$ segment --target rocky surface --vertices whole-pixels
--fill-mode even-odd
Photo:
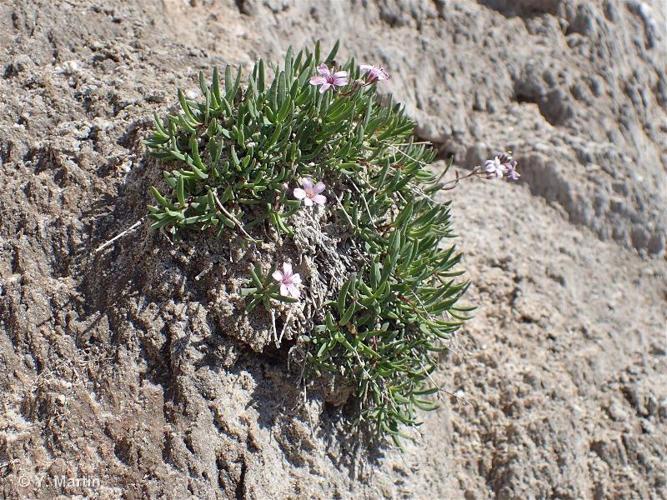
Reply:
[[[667,97],[665,12],[661,2],[544,0],[303,2],[286,0],[156,1],[17,0],[0,3],[0,377],[0,490],[6,498],[51,498],[62,495],[190,498],[379,497],[412,498],[657,498],[667,496],[667,266],[664,258],[667,217]],[[467,301],[480,307],[450,349],[435,377],[444,387],[439,411],[424,415],[424,425],[402,453],[392,449],[369,452],[341,431],[339,411],[301,390],[280,356],[252,354],[208,317],[206,297],[192,296],[194,272],[184,264],[182,273],[159,273],[160,252],[176,263],[184,252],[141,227],[98,255],[92,250],[142,217],[150,171],[141,141],[149,129],[151,113],[172,106],[176,87],[194,91],[197,71],[226,63],[248,65],[258,56],[279,58],[288,45],[303,46],[317,38],[342,41],[344,53],[385,65],[394,75],[386,87],[419,122],[419,133],[462,167],[474,166],[495,149],[512,149],[520,162],[522,181],[515,185],[472,181],[442,195],[454,198],[456,222],[472,287]]]

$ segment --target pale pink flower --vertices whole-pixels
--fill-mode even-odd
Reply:
[[[506,175],[509,180],[515,181],[519,179],[521,175],[517,172],[516,167],[516,161],[512,161],[511,163],[506,166]]]
[[[300,296],[301,279],[299,273],[294,273],[291,263],[283,263],[283,271],[277,270],[271,275],[280,285],[280,293],[282,296],[291,297],[298,299]]]
[[[516,169],[517,163],[512,157],[510,153],[499,153],[491,160],[486,160],[484,166],[484,170],[486,173],[488,178],[501,178],[505,176],[510,180],[517,181],[520,176]]]
[[[376,66],[363,64],[359,66],[362,72],[363,72],[368,83],[372,83],[389,79],[390,77],[386,70],[381,66]]]
[[[486,160],[484,165],[484,169],[487,174],[487,178],[502,178],[505,173],[505,167],[497,156],[492,160]]]
[[[302,188],[295,188],[293,192],[294,197],[299,200],[303,200],[303,203],[307,206],[313,206],[314,204],[323,205],[326,203],[326,197],[321,194],[325,188],[325,184],[321,182],[314,184],[312,179],[308,178],[301,179]]]
[[[311,77],[310,82],[311,85],[320,85],[319,93],[325,93],[330,87],[333,91],[337,87],[348,85],[348,73],[345,71],[340,71],[333,73],[330,71],[326,64],[320,64],[317,69],[319,76],[315,76]]]
[[[504,167],[504,173],[509,180],[517,180],[520,176],[516,170],[517,162],[512,157],[510,153],[500,153],[497,158]]]

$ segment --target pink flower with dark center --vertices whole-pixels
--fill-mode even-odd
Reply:
[[[314,204],[323,205],[326,203],[326,197],[321,194],[325,188],[325,184],[321,182],[314,184],[312,179],[308,178],[301,179],[302,188],[295,188],[293,192],[294,197],[299,200],[303,200],[303,203],[307,206],[313,206]]]
[[[300,296],[301,279],[299,273],[294,273],[291,263],[283,263],[283,271],[277,270],[271,275],[280,285],[280,293],[282,296],[291,297],[298,299]]]
[[[382,66],[377,66],[361,64],[360,67],[361,71],[364,72],[365,78],[368,83],[374,83],[374,82],[386,80],[390,78],[389,74],[386,72]]]
[[[317,69],[319,76],[315,76],[311,77],[310,82],[311,85],[319,85],[320,87],[319,91],[321,94],[325,92],[330,88],[334,91],[336,87],[344,86],[348,84],[348,73],[345,71],[340,71],[333,73],[330,71],[326,64],[320,64]]]

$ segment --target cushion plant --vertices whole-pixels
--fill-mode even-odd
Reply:
[[[328,378],[346,389],[344,400],[353,411],[355,425],[397,439],[402,427],[419,425],[416,410],[435,407],[428,395],[439,391],[430,375],[437,366],[437,353],[465,319],[466,309],[457,305],[467,286],[457,266],[462,256],[453,246],[449,204],[434,199],[444,184],[428,167],[437,155],[431,146],[414,139],[414,125],[401,106],[376,91],[389,76],[381,66],[359,65],[353,58],[339,65],[335,60],[338,44],[323,58],[318,43],[313,51],[287,52],[283,67],[268,67],[260,60],[246,79],[228,66],[221,77],[215,69],[210,84],[200,75],[201,99],[193,101],[179,91],[180,111],[163,119],[155,118],[155,130],[146,145],[164,167],[164,186],[150,188],[156,204],[149,207],[152,226],[187,242],[194,231],[248,248],[244,265],[245,285],[238,289],[239,304],[234,314],[267,318],[276,334],[289,326],[290,335],[276,339],[301,366],[305,381]]]

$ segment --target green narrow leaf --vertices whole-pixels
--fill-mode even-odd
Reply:
[[[262,59],[260,59],[258,65],[257,89],[260,93],[263,93],[265,88],[265,70],[264,63]]]
[[[184,177],[181,175],[179,175],[177,181],[176,190],[177,198],[181,207],[185,206],[185,198]]]
[[[346,301],[348,292],[353,281],[355,277],[353,276],[348,279],[343,285],[340,290],[337,302],[337,306],[339,314],[342,318],[343,313],[344,315]]]
[[[202,95],[205,95],[208,89],[206,83],[203,71],[199,71],[198,78],[200,88]]]
[[[153,196],[160,205],[166,208],[172,209],[173,205],[167,201],[165,197],[160,193],[158,189],[153,186],[150,186],[150,191]]]
[[[336,56],[339,49],[340,42],[337,40],[325,60],[325,62],[330,64],[334,61]]]
[[[232,70],[230,65],[225,66],[225,73],[224,77],[225,83],[225,96],[229,99],[232,95],[233,87],[234,83],[232,75]]]
[[[350,306],[343,314],[339,323],[340,325],[344,326],[349,323],[349,322],[356,310],[356,304],[353,302]]]
[[[196,126],[201,125],[195,118],[187,101],[183,92],[179,88],[178,92],[178,96],[179,102],[187,120],[182,120],[184,125],[186,125],[191,129]]]
[[[216,101],[216,105],[219,106],[221,103],[221,93],[219,73],[218,68],[214,66],[212,80],[212,85],[211,90]]]
[[[314,52],[314,56],[313,63],[316,65],[320,64],[321,60],[320,58],[321,54],[321,45],[319,40],[317,40],[315,45]]]

